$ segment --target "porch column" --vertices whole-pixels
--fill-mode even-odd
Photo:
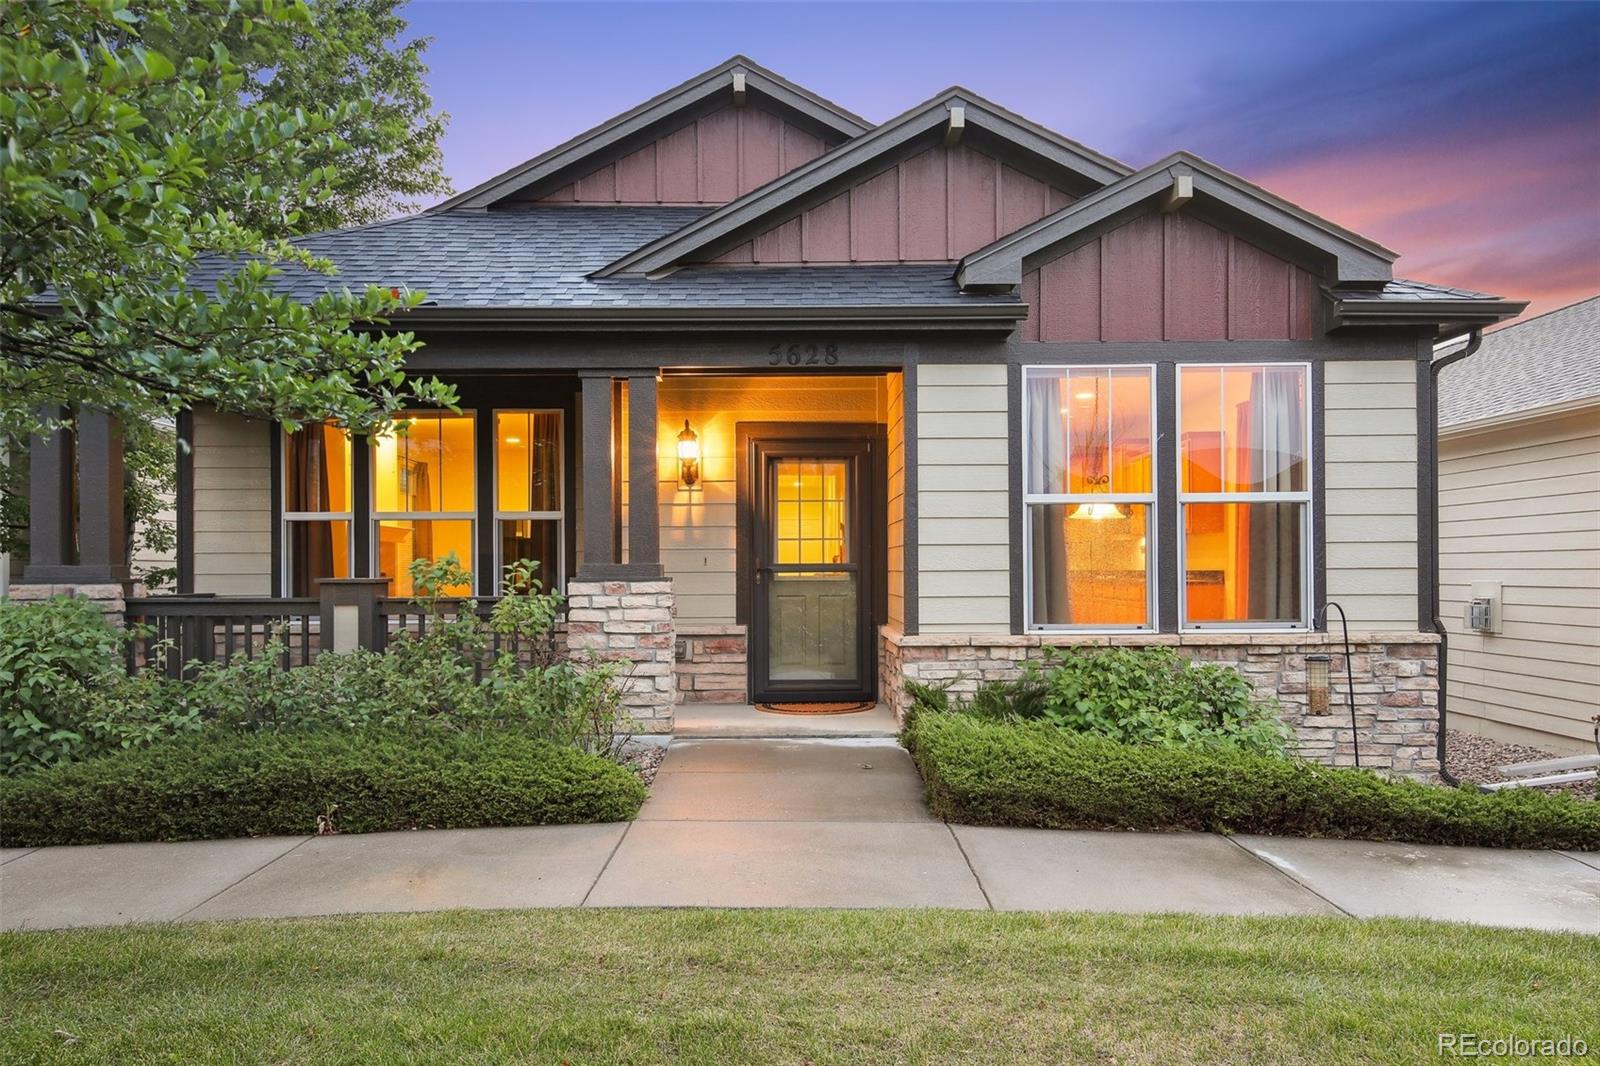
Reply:
[[[578,579],[607,577],[618,563],[614,525],[617,503],[613,494],[612,380],[609,372],[583,375],[581,382],[581,401],[583,527],[582,535],[584,556]]]
[[[33,436],[30,443],[30,558],[22,579],[27,584],[113,585],[127,582],[123,454],[120,428],[105,412],[86,408],[78,413],[70,437],[66,429]],[[59,407],[42,411],[46,418],[61,418]],[[77,502],[76,537],[74,533],[74,494]]]
[[[628,566],[635,576],[644,578],[661,576],[662,571],[659,547],[657,432],[658,420],[656,371],[628,377],[628,445],[629,523]]]

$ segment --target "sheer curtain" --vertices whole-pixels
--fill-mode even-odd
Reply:
[[[1305,485],[1302,369],[1293,367],[1264,367],[1253,376],[1248,413],[1241,412],[1241,440],[1249,443],[1244,454],[1251,469],[1242,479],[1245,489],[1264,492],[1299,492]],[[1260,503],[1249,506],[1248,527],[1240,530],[1240,544],[1248,551],[1247,618],[1259,620],[1290,620],[1300,615],[1301,592],[1300,543],[1301,505],[1292,503]]]
[[[1028,435],[1031,451],[1027,464],[1031,482],[1027,491],[1038,493],[1066,492],[1067,459],[1062,409],[1065,405],[1067,381],[1064,376],[1029,378],[1029,418]],[[1044,505],[1030,507],[1032,527],[1032,599],[1034,620],[1041,622],[1065,622],[1071,619],[1065,535],[1061,520],[1064,508]]]

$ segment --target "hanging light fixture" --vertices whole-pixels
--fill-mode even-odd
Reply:
[[[1127,519],[1128,515],[1123,505],[1109,503],[1095,502],[1093,503],[1081,503],[1074,506],[1069,518],[1076,520],[1091,520],[1095,521]]]
[[[685,490],[696,489],[700,480],[701,451],[697,435],[691,428],[689,420],[685,418],[683,430],[678,434],[677,452],[679,463],[679,488]]]
[[[1086,451],[1093,466],[1108,469],[1110,429],[1108,408],[1106,424],[1102,424],[1100,413],[1101,388],[1100,381],[1096,376],[1093,390],[1080,390],[1073,394],[1080,403],[1093,402],[1091,421],[1094,435],[1085,437],[1088,446]],[[1130,510],[1124,505],[1098,501],[1076,504],[1069,513],[1069,519],[1094,521],[1123,520],[1129,517]],[[1109,491],[1111,479],[1109,473],[1088,475],[1084,479],[1087,484],[1097,489]]]

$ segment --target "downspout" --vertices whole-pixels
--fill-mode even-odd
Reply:
[[[1437,692],[1438,727],[1437,740],[1437,758],[1440,778],[1448,785],[1455,786],[1460,782],[1449,771],[1446,764],[1447,737],[1446,729],[1448,664],[1448,635],[1439,613],[1439,590],[1440,582],[1438,476],[1439,472],[1438,415],[1439,375],[1444,368],[1471,356],[1480,348],[1483,334],[1480,327],[1470,330],[1468,344],[1461,350],[1431,361],[1431,403],[1430,432],[1435,436],[1429,450],[1430,460],[1429,483],[1435,495],[1429,514],[1428,529],[1423,532],[1433,546],[1432,589],[1429,606],[1431,626],[1438,637]]]

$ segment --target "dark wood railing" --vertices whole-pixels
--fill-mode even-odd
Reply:
[[[171,677],[186,676],[194,663],[231,662],[238,657],[253,660],[268,654],[275,637],[280,646],[272,653],[284,670],[313,662],[323,647],[321,600],[312,598],[229,597],[202,595],[145,597],[127,600],[126,623],[139,634],[129,644],[127,664],[131,674],[156,669]],[[419,638],[427,631],[428,611],[409,599],[379,598],[374,603],[375,618],[370,629],[370,650],[381,652],[402,632]],[[513,646],[500,634],[489,635],[490,655],[514,653],[526,662],[536,662],[554,648]],[[477,616],[487,618],[496,601],[493,597],[475,600],[448,600],[439,602],[439,615],[454,618],[467,604],[475,602]]]
[[[226,597],[214,596],[167,596],[130,599],[126,605],[127,624],[140,634],[128,645],[128,666],[131,673],[156,668],[173,677],[183,676],[191,663],[230,662],[239,657],[253,660],[265,655],[274,635],[280,638],[279,660],[284,669],[311,662],[320,649],[320,601],[313,598]]]

